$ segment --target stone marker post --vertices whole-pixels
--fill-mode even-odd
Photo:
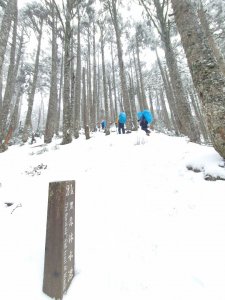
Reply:
[[[52,298],[59,299],[63,299],[63,294],[66,293],[75,274],[74,267],[75,257],[74,259],[75,251],[75,240],[74,242],[75,234],[75,180],[69,181],[53,182],[49,183],[49,193],[48,204],[47,223],[46,234],[45,255],[44,274],[43,285],[43,292]]]

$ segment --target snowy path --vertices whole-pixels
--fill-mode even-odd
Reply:
[[[9,300],[15,299],[28,300],[49,299],[41,292],[42,288],[48,181],[76,179],[76,276],[65,299],[124,300],[150,299],[155,300],[224,300],[225,296],[224,286],[225,280],[225,204],[224,199],[225,185],[223,181],[210,182],[203,180],[203,174],[186,170],[187,159],[202,151],[209,160],[216,155],[212,150],[186,142],[183,138],[168,137],[153,132],[150,137],[145,138],[146,144],[136,145],[138,135],[113,135],[106,137],[100,133],[88,141],[80,139],[69,145],[57,147],[49,146],[49,151],[39,155],[35,155],[38,150],[30,147],[17,149],[17,152],[10,151],[4,158],[3,170],[7,170],[13,154],[17,156],[13,170],[0,179],[2,185],[0,196],[8,201],[15,199],[23,205],[12,214],[0,205],[2,246],[0,252],[2,270],[1,279],[0,299]],[[46,164],[48,168],[42,171],[41,175],[32,177],[25,174],[25,171],[41,163]],[[10,190],[12,181],[16,189]]]
[[[225,234],[225,211],[217,208],[224,206],[219,200],[212,204],[218,207],[213,210],[211,200],[215,198],[210,188],[207,193],[207,187],[211,184],[202,179],[202,175],[188,172],[185,167],[185,154],[183,150],[185,142],[175,138],[166,142],[166,136],[163,141],[160,136],[152,134],[147,145],[134,146],[127,154],[122,148],[127,149],[126,140],[130,141],[128,137],[116,137],[121,139],[121,143],[115,147],[113,143],[104,156],[96,159],[97,165],[102,167],[96,170],[94,166],[88,170],[88,180],[85,175],[81,195],[82,203],[78,204],[77,218],[78,222],[77,232],[78,254],[80,242],[81,261],[77,263],[80,280],[85,287],[88,278],[91,285],[84,294],[84,288],[77,283],[77,289],[82,288],[82,299],[86,299],[90,289],[96,299],[214,299],[216,291],[215,285],[225,282],[225,269],[221,269],[221,274],[217,274],[220,262],[225,263],[225,245],[218,242],[222,230]],[[99,157],[100,149],[95,149],[93,156]],[[210,218],[218,221],[213,224],[209,223]],[[86,219],[80,220],[79,215],[86,215]],[[201,196],[207,194],[203,202]],[[90,191],[93,196],[90,200]]]

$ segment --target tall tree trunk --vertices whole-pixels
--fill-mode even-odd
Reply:
[[[135,36],[136,38],[136,48],[137,60],[138,70],[140,81],[141,95],[141,99],[143,107],[143,109],[149,109],[146,98],[145,90],[144,85],[142,73],[142,71],[140,59],[140,51],[139,47],[140,48],[138,39],[137,34],[137,32]]]
[[[78,9],[78,19],[77,38],[77,61],[76,65],[75,88],[75,113],[74,130],[74,134],[75,138],[79,138],[80,123],[81,115],[81,53],[80,34],[80,21],[79,6]]]
[[[3,78],[2,73],[3,69],[0,74],[0,114],[2,110],[2,100],[3,102],[2,98],[3,84]],[[2,131],[1,126],[2,121],[1,120],[1,116],[0,119],[0,135]],[[1,143],[1,139],[0,137],[0,141]]]
[[[130,89],[129,87],[130,93],[131,104],[132,118],[133,126],[133,130],[136,131],[138,130],[137,113],[135,102],[134,87],[133,78],[132,74],[130,77],[129,75]]]
[[[2,81],[3,67],[6,50],[7,45],[11,27],[11,22],[12,24],[13,19],[17,14],[17,0],[10,0],[12,1],[8,1],[5,9],[1,24],[0,33],[0,75],[1,85],[2,85]],[[7,145],[5,144],[4,137],[4,126],[5,120],[4,122],[3,118],[5,119],[3,112],[3,104],[1,99],[0,112],[0,152],[7,150]],[[14,20],[16,20],[16,27],[17,25],[17,16]],[[15,29],[15,21],[14,22],[14,31]]]
[[[16,100],[12,116],[10,121],[8,133],[8,138],[10,141],[11,136],[13,135],[17,128],[17,126],[19,122],[19,111],[21,98],[24,89],[22,85],[19,88],[19,90],[16,96]]]
[[[105,59],[104,48],[104,44],[103,29],[101,29],[101,44],[102,62],[102,68],[103,84],[104,102],[105,114],[106,126],[105,130],[105,134],[108,135],[110,134],[110,126],[109,111],[109,107],[107,91],[106,73],[105,68]]]
[[[171,113],[171,117],[174,127],[176,136],[177,134],[177,137],[180,133],[179,128],[179,120],[178,111],[176,107],[176,103],[174,97],[174,95],[170,80],[169,81],[169,76],[166,68],[163,69],[165,75],[166,85],[168,88],[169,92],[171,96],[171,98],[167,98],[172,100],[169,102]]]
[[[33,80],[30,93],[28,99],[28,109],[25,121],[22,139],[24,141],[22,142],[27,142],[29,135],[29,129],[32,128],[32,123],[31,119],[33,107],[34,99],[36,88],[37,81],[38,75],[39,61],[41,46],[42,35],[43,29],[43,19],[41,19],[40,30],[38,38],[38,46],[36,55],[34,71]]]
[[[109,93],[110,107],[110,123],[113,123],[115,120],[115,112],[113,104],[112,91],[111,80],[109,74],[108,76],[108,80],[107,78],[108,86]]]
[[[157,117],[157,121],[159,124],[162,119],[162,111],[161,106],[159,100],[158,90],[156,90],[156,111]]]
[[[118,111],[117,96],[116,87],[115,72],[114,56],[113,54],[112,41],[111,44],[111,53],[112,67],[112,71],[113,87],[114,96],[115,110],[115,115],[117,119],[118,116]]]
[[[97,74],[97,120],[99,124],[100,127],[101,114],[100,112],[101,106],[101,82],[100,61],[100,53],[98,50],[98,64],[97,71],[98,69]]]
[[[90,24],[88,27],[88,51],[87,68],[87,100],[89,115],[89,120],[92,121],[93,104],[92,93],[92,78],[91,61],[91,45],[90,38],[91,40],[90,31]],[[90,127],[93,128],[94,126],[93,122],[92,124],[91,122]]]
[[[72,14],[71,1],[67,1],[66,18],[65,30],[64,51],[64,72],[63,79],[64,77],[63,96],[63,137],[62,144],[67,144],[72,142],[71,123],[71,108],[70,89],[70,77],[71,79],[70,73],[71,75],[70,68],[71,61],[70,52],[70,48],[72,35],[71,22]]]
[[[158,22],[156,25],[156,20],[153,18],[149,9],[147,9],[146,3],[144,0],[140,0],[147,12],[152,21],[155,25],[159,33],[164,46],[166,60],[169,71],[171,83],[178,112],[179,121],[178,123],[179,131],[185,135],[187,135],[191,141],[195,142],[199,142],[199,133],[196,129],[191,112],[189,104],[185,95],[180,74],[178,68],[177,63],[170,36],[170,25],[168,22],[168,1],[153,0],[156,11],[156,17]]]
[[[8,41],[11,25],[13,18],[15,10],[15,7],[17,7],[17,0],[11,0],[9,1],[8,1],[5,9],[1,24],[0,35],[0,74],[2,71],[5,55],[6,49]]]
[[[202,2],[201,2],[198,10],[198,14],[202,28],[206,38],[208,41],[209,45],[211,48],[216,59],[221,72],[222,72],[225,77],[225,62],[221,52],[216,42],[210,29],[209,25],[204,8]]]
[[[165,46],[165,55],[170,76],[171,83],[173,90],[175,98],[176,103],[176,107],[178,110],[178,114],[179,122],[178,127],[180,132],[188,136],[192,142],[199,142],[200,137],[194,124],[193,120],[193,116],[191,115],[191,111],[186,97],[184,91],[180,74],[178,68],[177,63],[173,49],[171,44],[171,40],[168,34],[165,31],[165,40],[164,38]]]
[[[164,95],[162,88],[160,88],[160,99],[162,110],[162,115],[164,123],[166,127],[166,130],[167,128],[170,132],[172,128],[171,129],[171,125],[168,113],[165,102]]]
[[[83,86],[83,107],[84,111],[83,115],[84,121],[84,127],[86,139],[88,139],[90,138],[89,121],[89,115],[87,103],[86,86],[86,81],[85,77],[86,77],[85,73],[85,68],[83,68],[83,78],[82,82]]]
[[[148,90],[150,105],[150,109],[152,114],[153,120],[152,124],[150,125],[153,125],[155,121],[155,113],[154,109],[153,104],[152,94],[150,86],[149,86]]]
[[[199,106],[199,104],[198,97],[195,96],[192,88],[190,88],[189,91],[188,90],[190,96],[195,113],[200,130],[201,133],[205,142],[208,143],[209,143],[210,140],[207,128],[204,121],[201,110]]]
[[[16,52],[17,32],[17,25],[18,27],[17,20],[17,8],[18,7],[14,8],[15,12],[13,19],[14,24],[13,25],[13,34],[11,47],[10,56],[10,61],[8,71],[6,84],[4,96],[3,100],[3,104],[1,117],[2,123],[3,135],[6,135],[7,131],[7,125],[8,127],[7,120],[8,122],[9,112],[10,106],[12,102],[12,97],[15,90],[16,77],[18,69],[16,71]]]
[[[169,83],[167,79],[166,75],[164,71],[160,60],[158,54],[157,49],[155,50],[158,64],[163,81],[163,82],[165,89],[167,99],[171,113],[174,117],[174,122],[173,122],[175,129],[175,131],[178,135],[179,130],[177,125],[179,121],[178,113],[176,108],[176,104],[174,98],[171,87],[170,88]]]
[[[225,86],[225,78],[220,71],[218,64],[214,58],[213,54],[198,23],[198,20],[193,9],[191,2],[187,0],[171,0],[175,15],[175,19],[181,38],[182,44],[184,48],[193,80],[193,82],[202,104],[204,114],[211,137],[214,148],[225,159],[225,98],[224,94]]]
[[[117,16],[116,2],[117,1],[113,0],[109,2],[110,11],[116,35],[117,47],[119,64],[120,76],[122,92],[124,108],[127,116],[127,120],[126,125],[127,132],[131,132],[132,128],[132,124],[130,107],[129,96],[126,79],[125,69],[123,57],[123,53],[121,41],[121,31],[119,27],[118,14]]]
[[[137,97],[139,105],[139,110],[142,111],[144,110],[144,104],[142,100],[140,85],[139,80],[138,71],[136,59],[135,55],[135,51],[133,49],[133,59],[134,67],[136,78],[136,89]]]
[[[52,6],[52,54],[51,79],[50,92],[48,108],[46,125],[45,130],[44,142],[46,143],[50,143],[54,134],[56,126],[57,112],[57,27],[56,22],[57,22],[55,14],[55,8],[56,7]]]
[[[10,109],[11,113],[9,118],[10,122],[8,127],[7,129],[8,141],[11,138],[16,130],[19,123],[19,117],[21,105],[21,97],[23,93],[24,89],[23,83],[24,85],[25,81],[25,76],[23,70],[21,65],[21,67],[19,76],[17,76],[19,68],[20,62],[21,64],[22,52],[24,36],[24,32],[22,32],[20,38],[18,51],[17,52],[17,56],[14,71],[13,77],[12,81],[15,88],[13,88],[15,96],[15,101],[11,101],[11,107]],[[11,131],[11,135],[9,134]]]
[[[75,65],[74,60],[75,62],[74,53],[74,37],[73,34],[71,39],[70,54],[71,59],[70,68],[70,90],[71,108],[71,114],[70,121],[71,133],[72,135],[74,131],[75,115],[75,78]]]
[[[41,97],[41,102],[38,115],[38,121],[36,130],[39,135],[42,136],[43,132],[43,128],[45,128],[45,123],[44,112],[45,114],[44,109],[44,104],[43,97]]]
[[[92,130],[95,131],[96,129],[96,122],[97,104],[97,73],[96,56],[96,31],[95,24],[93,24],[93,108],[91,117],[92,119],[91,124],[92,122]]]
[[[57,114],[56,125],[55,132],[58,136],[60,128],[61,124],[61,107],[62,97],[63,81],[63,73],[64,61],[63,52],[61,56],[61,61],[60,76],[59,85],[59,89],[57,97]]]
[[[22,58],[23,54],[24,38],[24,30],[22,30],[22,32],[17,43],[19,42],[19,45],[17,51],[16,59],[14,68],[13,83],[14,88],[13,89],[13,94],[12,98],[17,98],[16,97],[16,95],[20,87],[21,75],[24,84],[24,76],[23,69],[19,77],[18,74],[19,68],[22,68]],[[10,115],[9,120],[14,110],[14,107],[16,100],[14,99],[15,100],[11,101],[10,110]]]

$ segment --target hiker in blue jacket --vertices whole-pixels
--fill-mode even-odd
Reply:
[[[148,110],[144,110],[143,112],[139,113],[139,114],[138,118],[139,117],[141,129],[145,131],[148,136],[150,134],[150,130],[148,128],[148,124],[151,124],[153,120],[153,118],[151,112]]]
[[[103,119],[101,123],[102,129],[103,131],[106,127],[106,121],[104,120]]]
[[[122,131],[122,133],[125,134],[125,128],[124,128],[126,121],[126,114],[123,110],[122,112],[120,112],[118,119],[118,133],[121,134],[121,129]]]
[[[148,136],[150,134],[150,130],[148,128],[148,123],[144,116],[142,116],[140,122],[141,129],[145,131]]]

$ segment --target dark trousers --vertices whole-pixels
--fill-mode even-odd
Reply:
[[[141,129],[145,131],[147,135],[151,132],[150,131],[147,127],[141,127]]]
[[[121,129],[122,131],[122,133],[125,134],[125,132],[124,123],[120,123],[119,121],[118,126],[118,131],[120,135],[121,133]]]

